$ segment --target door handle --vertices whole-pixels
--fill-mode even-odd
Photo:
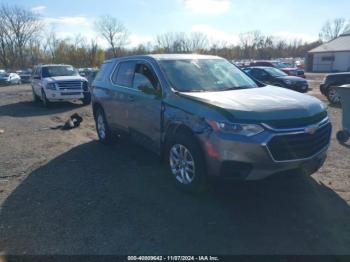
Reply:
[[[136,101],[135,100],[134,96],[131,96],[131,95],[127,97],[127,100],[130,102]]]

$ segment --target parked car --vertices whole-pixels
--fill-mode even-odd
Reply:
[[[101,143],[111,143],[113,133],[129,134],[131,139],[155,152],[164,158],[175,183],[184,190],[197,192],[204,189],[209,175],[224,178],[251,180],[258,180],[283,171],[294,170],[294,175],[300,171],[308,175],[313,173],[323,165],[330,140],[331,126],[325,105],[316,98],[286,89],[272,86],[265,86],[250,77],[231,63],[221,57],[197,55],[168,55],[164,54],[118,58],[105,61],[92,85],[92,106],[98,136]]]
[[[298,77],[294,76],[290,76],[285,73],[277,68],[269,67],[250,67],[242,69],[254,78],[266,84],[282,87],[290,89],[304,93],[308,91],[309,85],[308,87],[308,83],[305,79]]]
[[[4,73],[0,74],[0,85],[6,85],[21,84],[21,79],[19,75],[15,73]]]
[[[305,78],[305,73],[303,69],[300,69],[291,65],[278,61],[263,60],[259,60],[251,63],[250,66],[256,66],[273,67],[281,70],[287,74],[291,76],[296,76],[300,77]]]
[[[341,85],[350,84],[350,72],[345,72],[347,73],[338,73],[328,74],[324,79],[320,86],[320,90],[323,95],[325,95],[331,104],[339,104],[340,102],[340,97],[337,93],[336,87]]]
[[[20,70],[16,72],[20,77],[21,79],[21,83],[29,83],[31,82],[31,78],[32,72],[31,70]]]
[[[38,102],[40,99],[45,107],[49,107],[52,102],[66,101],[77,100],[81,100],[84,105],[90,104],[91,100],[91,96],[88,88],[88,84],[87,80],[79,75],[77,70],[70,65],[54,64],[49,65],[40,65],[36,66],[33,72],[32,83],[33,99]]]

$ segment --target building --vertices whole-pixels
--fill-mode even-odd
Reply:
[[[316,72],[341,72],[350,71],[350,30],[341,35],[337,38],[331,41],[321,45],[309,51],[307,56],[306,69],[307,71]]]

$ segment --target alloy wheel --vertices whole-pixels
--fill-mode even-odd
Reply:
[[[102,113],[98,114],[97,119],[97,128],[99,135],[102,140],[106,138],[106,128],[104,118],[102,114],[100,114]]]
[[[170,150],[170,153],[169,158],[171,171],[172,173],[179,182],[183,184],[190,184],[194,181],[195,177],[195,164],[194,159],[190,151],[184,146],[180,144],[174,144]]]

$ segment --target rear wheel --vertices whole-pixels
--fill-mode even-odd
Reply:
[[[168,163],[171,175],[177,186],[182,190],[193,193],[197,193],[201,192],[205,190],[207,186],[207,179],[204,156],[200,147],[192,135],[186,132],[182,132],[175,135],[168,143],[167,150],[168,154]]]
[[[327,94],[327,98],[331,104],[339,104],[341,102],[340,97],[336,89],[336,87],[332,86],[328,88]]]
[[[95,116],[95,120],[97,133],[99,138],[99,141],[104,144],[110,144],[112,141],[112,135],[107,122],[106,119],[105,114],[102,108],[98,108],[96,111]]]

